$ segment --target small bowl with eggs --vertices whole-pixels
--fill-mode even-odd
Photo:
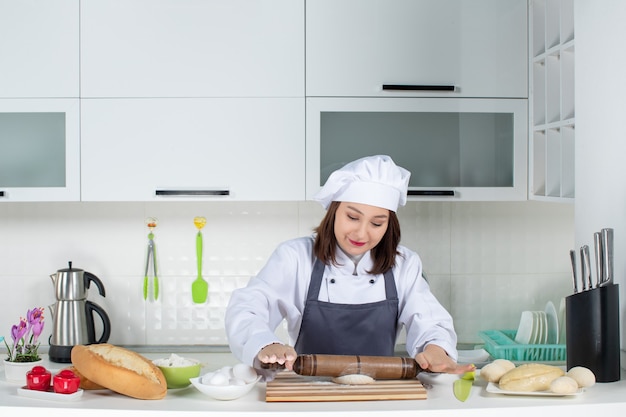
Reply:
[[[226,366],[198,377],[190,379],[191,384],[202,393],[217,400],[233,400],[241,397],[250,392],[252,389],[261,378],[252,367],[242,363],[239,363],[233,366]]]
[[[168,389],[184,388],[190,385],[190,379],[197,377],[200,375],[202,365],[197,361],[193,359],[188,359],[172,353],[169,358],[166,358],[153,360],[153,362],[162,372],[166,380]]]

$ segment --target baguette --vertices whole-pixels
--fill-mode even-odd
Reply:
[[[71,366],[67,368],[64,368],[71,371],[80,378],[80,385],[79,387],[84,390],[97,390],[106,389],[105,387],[101,386],[90,380],[83,375],[77,370],[75,366]]]
[[[531,363],[521,365],[509,371],[502,376],[499,381],[499,385],[500,389],[508,391],[518,391],[523,392],[544,391],[549,390],[551,384],[555,379],[564,375],[565,371],[558,367],[544,364]]]
[[[135,352],[109,344],[94,344],[90,345],[75,345],[71,352],[72,365],[86,378],[101,386],[121,394],[135,398],[148,400],[164,398],[167,392],[167,386],[165,378],[161,370],[149,360]]]

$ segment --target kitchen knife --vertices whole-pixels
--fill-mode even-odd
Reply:
[[[576,257],[576,253],[574,249],[570,250],[570,257],[572,268],[573,278],[573,282],[574,292],[578,294],[577,274]]]
[[[581,271],[582,291],[586,291],[586,278],[588,273],[587,268],[587,264],[585,259],[584,246],[580,248],[580,253]]]
[[[293,371],[297,374],[305,376],[329,376],[334,377],[357,374],[366,375],[376,379],[413,379],[419,373],[424,371],[413,358],[402,357],[346,355],[305,354],[297,356],[293,366]],[[260,364],[263,369],[279,370],[284,368],[284,364],[270,363],[271,364]]]
[[[595,254],[596,274],[596,288],[599,287],[602,281],[603,265],[603,252],[601,236],[601,232],[594,232],[594,250]]]
[[[592,277],[591,265],[590,256],[589,245],[583,245],[582,250],[583,259],[585,267],[585,272],[582,278],[584,282],[585,278],[587,281],[587,289],[591,290],[593,288]]]
[[[613,246],[614,242],[613,229],[611,228],[605,228],[601,230],[601,238],[603,250],[603,279],[601,283],[601,286],[611,285],[613,282]]]

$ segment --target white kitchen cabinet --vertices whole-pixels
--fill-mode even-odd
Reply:
[[[385,98],[326,98],[307,98],[307,135],[306,139],[307,197],[312,198],[334,170],[357,158],[378,154],[389,154],[396,163],[412,172],[409,187],[409,199],[423,201],[509,201],[527,199],[527,99]]]
[[[79,99],[0,99],[0,201],[80,201],[80,168]]]
[[[81,2],[81,95],[86,98],[109,97],[302,97],[304,93],[304,0],[89,0]]]
[[[82,99],[82,138],[82,201],[126,201],[201,200],[218,201],[249,200],[304,200],[304,98],[264,98],[172,99]]]
[[[531,36],[530,83],[529,103],[530,109],[530,167],[529,198],[535,200],[569,202],[573,202],[575,196],[574,165],[575,131],[575,117],[574,60],[575,56],[574,33],[574,0],[531,0],[529,30]]]
[[[306,2],[306,96],[374,96],[503,97],[524,98],[528,96],[527,79],[528,63],[527,16],[528,8],[526,0],[315,0]],[[397,86],[386,90],[382,85]]]
[[[0,0],[0,98],[67,98],[78,97],[79,87],[79,0]]]

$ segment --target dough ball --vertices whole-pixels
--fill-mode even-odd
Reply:
[[[579,387],[589,387],[595,384],[596,380],[595,375],[591,370],[585,367],[577,366],[570,369],[565,375],[569,377],[576,381]]]
[[[348,385],[364,385],[373,383],[375,380],[371,377],[367,375],[357,374],[352,374],[348,375],[340,376],[332,378],[333,383]]]
[[[559,394],[571,394],[577,392],[579,388],[578,383],[572,378],[567,376],[563,376],[555,379],[551,382],[550,387],[550,391]]]
[[[516,366],[512,361],[504,359],[495,359],[492,363],[498,364],[499,365],[506,369],[506,371],[508,371],[514,369]]]
[[[515,365],[513,362],[503,359],[497,359],[492,362],[486,365],[481,369],[479,374],[481,378],[489,382],[497,383],[504,374],[515,367]]]

